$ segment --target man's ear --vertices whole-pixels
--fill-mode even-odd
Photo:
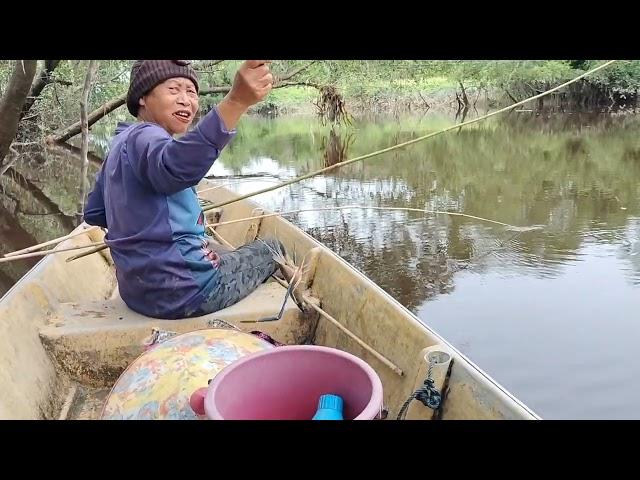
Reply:
[[[139,106],[145,106],[145,102],[144,97],[141,97],[139,100]]]

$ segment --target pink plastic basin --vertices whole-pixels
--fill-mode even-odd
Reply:
[[[206,417],[216,420],[311,420],[316,411],[320,396],[329,393],[341,396],[344,402],[344,420],[371,420],[376,418],[382,409],[383,397],[382,383],[374,370],[362,360],[341,350],[318,346],[284,346],[275,349],[253,353],[238,360],[218,373],[209,386],[204,401]]]

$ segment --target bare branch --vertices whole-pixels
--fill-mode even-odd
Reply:
[[[274,82],[274,86],[286,80],[288,80],[294,76],[300,73],[315,63],[317,63],[317,60],[313,60],[303,65],[296,69],[292,70],[292,71],[285,74],[281,77],[277,77]]]
[[[45,87],[54,80],[52,77],[53,70],[57,67],[61,60],[46,60],[44,68],[41,71],[37,79],[31,87],[27,99],[26,99],[20,115],[20,119],[26,115],[37,99]]]
[[[117,80],[129,70],[129,68],[128,66],[122,70],[115,76],[105,82],[99,82],[108,84],[113,82]]]
[[[85,79],[80,105],[81,131],[82,131],[81,152],[82,167],[81,178],[81,195],[78,204],[78,223],[80,223],[81,213],[83,211],[85,200],[87,194],[89,183],[87,179],[87,175],[89,162],[87,154],[88,152],[88,137],[89,133],[87,115],[87,108],[92,82],[98,68],[99,62],[95,60],[90,60]]]
[[[87,124],[90,126],[112,111],[123,105],[126,101],[126,93],[107,102],[90,113],[87,118]],[[47,143],[64,142],[81,132],[81,122],[77,122],[59,132],[51,135],[46,139]]]
[[[295,86],[306,86],[315,88],[319,90],[322,88],[322,85],[312,82],[282,82],[277,84],[273,87],[274,89]],[[214,86],[216,87],[211,87],[200,90],[199,95],[207,95],[219,93],[227,93],[231,90],[231,86]]]
[[[314,82],[305,81],[303,82],[284,82],[277,85],[273,88],[281,88],[293,86],[305,86],[312,87],[316,89],[321,90],[323,86],[319,84]]]
[[[309,86],[320,89],[321,85],[310,82],[285,82],[289,79],[305,70],[317,61],[314,60],[303,65],[285,74],[281,77],[275,79],[273,88],[281,88],[291,86]],[[217,86],[204,88],[199,91],[199,95],[207,95],[221,93],[227,93],[231,90],[231,86],[225,85],[227,86]]]
[[[199,90],[199,95],[207,95],[219,93],[227,93],[231,90],[231,86],[213,86],[215,87],[204,88]]]
[[[199,71],[202,70],[215,66],[226,60],[214,60],[212,61],[206,61],[195,63],[192,66],[194,69]]]

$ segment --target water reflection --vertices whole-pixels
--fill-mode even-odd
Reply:
[[[22,248],[22,246],[31,245],[35,243],[35,237],[21,227],[20,223],[14,220],[14,213],[8,210],[0,202],[0,255]],[[8,290],[15,281],[23,275],[36,263],[35,259],[22,262],[12,262],[4,264],[0,271],[0,295]]]
[[[78,158],[65,149],[53,148],[42,155],[19,159],[0,179],[0,255],[64,235],[76,226],[75,212],[79,194],[81,165]],[[4,294],[9,288],[37,262],[38,258],[0,264],[0,295]],[[94,161],[89,168],[90,179],[94,177],[98,167]]]

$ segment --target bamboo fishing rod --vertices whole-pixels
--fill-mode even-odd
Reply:
[[[48,241],[19,250],[5,254],[4,257],[9,257],[18,256],[36,251],[48,246],[54,245],[83,234],[90,232],[91,231],[100,228],[95,226],[77,232],[68,234]]]
[[[431,214],[441,214],[464,217],[491,223],[506,227],[513,230],[531,230],[535,227],[519,227],[505,223],[485,218],[457,212],[452,212],[433,210],[405,207],[386,207],[372,206],[350,205],[344,206],[322,207],[317,208],[299,209],[294,210],[277,212],[248,217],[215,223],[208,225],[209,228],[266,218],[277,216],[288,216],[306,212],[332,211],[358,209],[367,210],[398,211],[417,212]]]
[[[601,65],[590,70],[564,83],[544,92],[498,110],[469,121],[447,127],[441,130],[404,142],[351,159],[347,160],[295,178],[274,186],[269,187],[203,208],[203,212],[217,208],[265,193],[294,184],[350,164],[361,161],[398,149],[417,143],[447,132],[453,130],[473,124],[507,111],[511,110],[516,107],[537,99],[544,97],[596,72],[603,69],[616,62],[618,60],[610,60]]]
[[[97,242],[84,245],[65,248],[40,251],[33,252],[6,257],[0,258],[0,263],[15,261],[29,258],[46,256],[59,253],[73,251],[90,247],[100,248],[98,249],[106,248],[106,245],[102,242]],[[93,250],[91,250],[86,254],[93,253]]]
[[[388,211],[398,211],[424,213],[435,215],[447,215],[473,219],[486,222],[504,227],[508,229],[522,232],[536,229],[540,227],[520,227],[490,219],[458,212],[453,212],[405,207],[389,207],[358,205],[346,205],[344,206],[320,207],[276,212],[214,223],[206,225],[210,232],[217,236],[217,232],[212,228],[214,227],[233,224],[277,216],[289,216],[307,212],[333,211],[352,210],[356,209],[365,210]],[[67,258],[65,262],[70,262],[84,257],[108,248],[104,241],[89,244],[61,249],[54,249],[37,252],[32,252],[24,254],[8,254],[4,258],[0,258],[0,263],[19,260],[28,258],[84,249],[91,247],[91,249]],[[91,229],[88,229],[69,236],[60,237],[60,242],[86,233]],[[29,247],[30,251],[39,246]]]
[[[411,145],[447,132],[467,126],[513,109],[524,104],[546,96],[599,71],[618,61],[610,60],[566,82],[546,91],[516,103],[474,119],[439,130],[408,141],[404,142],[332,165],[311,173],[303,175],[274,186],[266,188],[219,203],[206,206],[202,209],[204,212],[281,188],[294,184],[341,167]],[[92,254],[107,248],[107,244],[102,244],[88,251],[68,258],[67,262]],[[462,216],[473,216],[452,212],[436,212],[446,214],[456,214]],[[222,185],[203,190],[215,190]],[[486,220],[479,217],[475,217],[482,220]],[[488,220],[494,223],[499,222]],[[247,219],[239,219],[242,221]]]
[[[520,227],[490,219],[458,212],[452,212],[406,207],[389,207],[358,205],[347,205],[343,206],[322,207],[291,210],[264,214],[209,224],[207,228],[215,235],[214,227],[278,216],[289,216],[307,212],[355,210],[353,209],[384,211],[399,211],[463,217],[486,222],[505,227],[512,230],[519,230],[523,231],[535,229],[535,227]],[[0,263],[19,260],[26,258],[48,255],[93,247],[89,250],[67,258],[67,263],[76,260],[108,248],[107,244],[103,241],[89,244],[61,249],[54,249],[37,252],[32,251],[45,244],[40,244],[18,252],[13,252],[0,259]],[[93,229],[88,229],[56,239],[59,242],[85,234]],[[55,240],[50,240],[46,245],[52,244]],[[21,253],[27,251],[30,253]]]

